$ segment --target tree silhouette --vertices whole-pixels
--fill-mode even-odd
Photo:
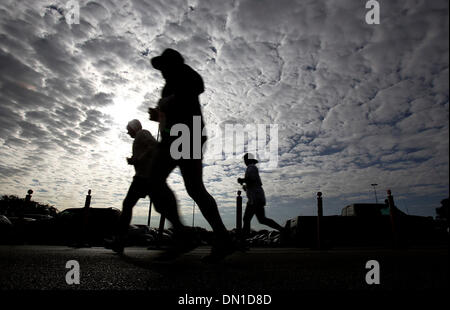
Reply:
[[[0,200],[0,214],[8,216],[17,216],[20,214],[37,214],[55,216],[59,212],[57,208],[48,204],[42,204],[38,202],[34,201],[26,202],[24,198],[20,198],[14,195],[3,195]]]

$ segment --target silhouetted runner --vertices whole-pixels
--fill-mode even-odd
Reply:
[[[250,232],[250,224],[253,217],[255,215],[260,223],[275,229],[281,232],[284,232],[284,228],[273,220],[266,217],[264,207],[266,204],[266,200],[264,191],[262,187],[262,183],[260,178],[258,169],[256,166],[257,161],[252,154],[246,153],[244,156],[244,161],[247,167],[244,178],[238,178],[238,182],[242,185],[245,184],[244,188],[246,191],[248,199],[243,219],[243,236],[244,238],[248,236]]]
[[[107,247],[118,253],[123,253],[125,241],[131,220],[132,216],[132,210],[140,198],[145,198],[149,193],[148,188],[149,178],[151,175],[151,159],[157,146],[157,142],[149,131],[144,129],[143,130],[140,121],[135,119],[129,122],[127,126],[128,135],[134,139],[132,147],[132,157],[127,159],[128,164],[134,166],[135,170],[135,175],[123,202],[123,206],[115,239],[107,242]]]
[[[198,97],[204,90],[203,80],[199,74],[186,64],[180,53],[172,49],[166,49],[161,55],[151,59],[152,66],[161,72],[166,83],[163,89],[161,98],[156,109],[149,108],[150,120],[160,121],[161,142],[158,146],[153,160],[152,171],[149,187],[152,199],[156,210],[164,215],[173,225],[177,242],[176,246],[171,250],[175,255],[189,251],[196,246],[193,237],[181,222],[178,214],[176,198],[165,181],[173,169],[178,166],[181,172],[187,192],[197,204],[202,213],[213,229],[216,238],[209,256],[205,257],[205,261],[213,261],[221,259],[234,251],[234,246],[220,216],[216,202],[206,189],[203,182],[202,173],[202,160],[203,156],[201,147],[206,140],[205,136],[195,137],[193,116],[200,117],[201,123],[200,129],[203,130],[204,126],[200,103]],[[171,143],[179,137],[170,135],[170,130],[174,124],[184,124],[190,129],[190,158],[174,159],[170,152]],[[202,142],[199,146],[194,143],[195,138]],[[196,153],[201,154],[200,158],[194,159]],[[194,148],[200,146],[200,150]]]

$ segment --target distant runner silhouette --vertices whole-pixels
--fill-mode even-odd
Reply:
[[[132,210],[140,198],[145,198],[149,193],[148,188],[149,178],[151,175],[151,159],[158,143],[157,142],[149,131],[144,129],[143,130],[140,121],[135,119],[129,122],[127,126],[127,133],[134,139],[132,147],[132,157],[127,159],[128,164],[134,166],[135,170],[135,175],[123,202],[123,206],[115,239],[107,242],[107,247],[120,254],[123,253],[125,241],[131,220],[132,216]]]
[[[238,182],[245,187],[248,199],[243,219],[243,234],[244,238],[250,234],[250,224],[253,217],[255,215],[260,223],[275,229],[281,232],[284,232],[284,228],[273,220],[266,217],[264,207],[266,204],[266,200],[264,191],[262,187],[262,183],[260,178],[258,169],[256,166],[257,161],[252,154],[246,153],[244,156],[244,161],[247,167],[244,178],[238,178]]]

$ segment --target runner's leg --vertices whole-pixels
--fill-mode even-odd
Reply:
[[[176,165],[176,161],[172,159],[168,148],[163,146],[159,145],[155,151],[152,161],[151,175],[149,182],[149,190],[150,196],[154,204],[155,210],[166,217],[172,224],[175,230],[181,230],[184,226],[179,217],[175,195],[168,186],[166,180],[169,175]]]

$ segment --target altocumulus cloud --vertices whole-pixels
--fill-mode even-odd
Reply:
[[[392,189],[400,207],[414,214],[432,215],[440,200],[448,196],[449,165],[448,126],[448,1],[381,1],[381,25],[365,24],[365,2],[357,0],[324,1],[258,0],[214,1],[79,1],[81,23],[69,25],[66,20],[66,1],[50,1],[1,1],[0,13],[0,193],[23,196],[30,186],[35,190],[35,199],[54,203],[60,209],[82,206],[87,189],[91,188],[94,194],[92,204],[98,207],[119,207],[134,172],[123,159],[130,154],[131,141],[124,133],[127,121],[138,117],[156,136],[156,124],[147,120],[146,108],[156,105],[163,83],[159,72],[150,68],[149,59],[168,47],[178,49],[205,80],[206,90],[201,99],[206,122],[211,125],[238,124],[279,124],[279,168],[260,172],[268,200],[267,213],[280,222],[300,214],[315,214],[314,194],[319,190],[325,193],[325,213],[335,214],[348,203],[374,201],[371,183],[379,183],[379,199],[384,198],[384,189]],[[227,226],[233,227],[236,178],[245,171],[241,159],[207,160],[204,171],[205,183],[217,200]],[[187,197],[180,174],[176,170],[168,182],[176,192],[183,215],[191,213],[192,201]],[[142,201],[136,209],[135,221],[146,214],[147,201]],[[201,216],[195,224],[207,225]]]

